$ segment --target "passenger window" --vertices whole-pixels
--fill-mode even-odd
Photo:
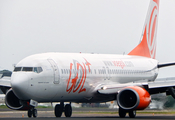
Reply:
[[[94,72],[96,75],[96,70],[94,68]]]

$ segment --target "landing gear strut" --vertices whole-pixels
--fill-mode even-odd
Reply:
[[[34,119],[35,118],[37,117],[37,109],[31,108],[33,109],[29,109],[28,112],[28,117],[31,118],[33,114]]]
[[[55,108],[55,116],[57,117],[61,117],[62,115],[62,113],[63,111],[66,117],[71,117],[72,113],[72,109],[71,104],[66,104],[64,107],[64,102],[60,102],[62,103],[56,105]]]

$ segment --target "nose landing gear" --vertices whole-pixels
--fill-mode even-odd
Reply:
[[[31,99],[29,103],[28,101],[27,103],[29,107],[29,104],[31,109],[28,110],[28,117],[31,118],[33,114],[34,119],[35,118],[36,118],[38,114],[37,113],[37,109],[34,108],[38,105],[38,102],[34,100]]]
[[[35,118],[37,117],[37,109],[31,108],[33,109],[29,109],[28,112],[28,117],[31,118],[33,114],[34,119]]]
[[[61,117],[62,115],[62,113],[63,111],[66,117],[71,117],[72,113],[72,111],[71,102],[70,104],[66,104],[64,107],[64,102],[60,102],[62,103],[56,105],[55,108],[55,116],[57,117]]]

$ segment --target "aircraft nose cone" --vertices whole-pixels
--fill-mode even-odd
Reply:
[[[19,73],[21,74],[17,73],[13,73],[11,79],[11,86],[13,91],[18,98],[22,100],[27,100],[28,98],[27,97],[27,93],[26,95],[28,88],[28,79],[29,79],[25,73]]]

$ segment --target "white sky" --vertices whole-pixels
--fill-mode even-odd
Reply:
[[[33,54],[47,52],[73,52],[92,53],[90,52],[108,54],[121,54],[130,52],[139,42],[150,0],[0,0],[0,69],[6,69],[13,70],[12,64],[16,64],[22,59]],[[175,42],[174,38],[175,32],[175,0],[160,0],[157,40],[157,52],[156,59],[162,62],[168,62],[175,61]],[[162,68],[159,72],[159,77],[175,77],[175,65],[174,67]]]

